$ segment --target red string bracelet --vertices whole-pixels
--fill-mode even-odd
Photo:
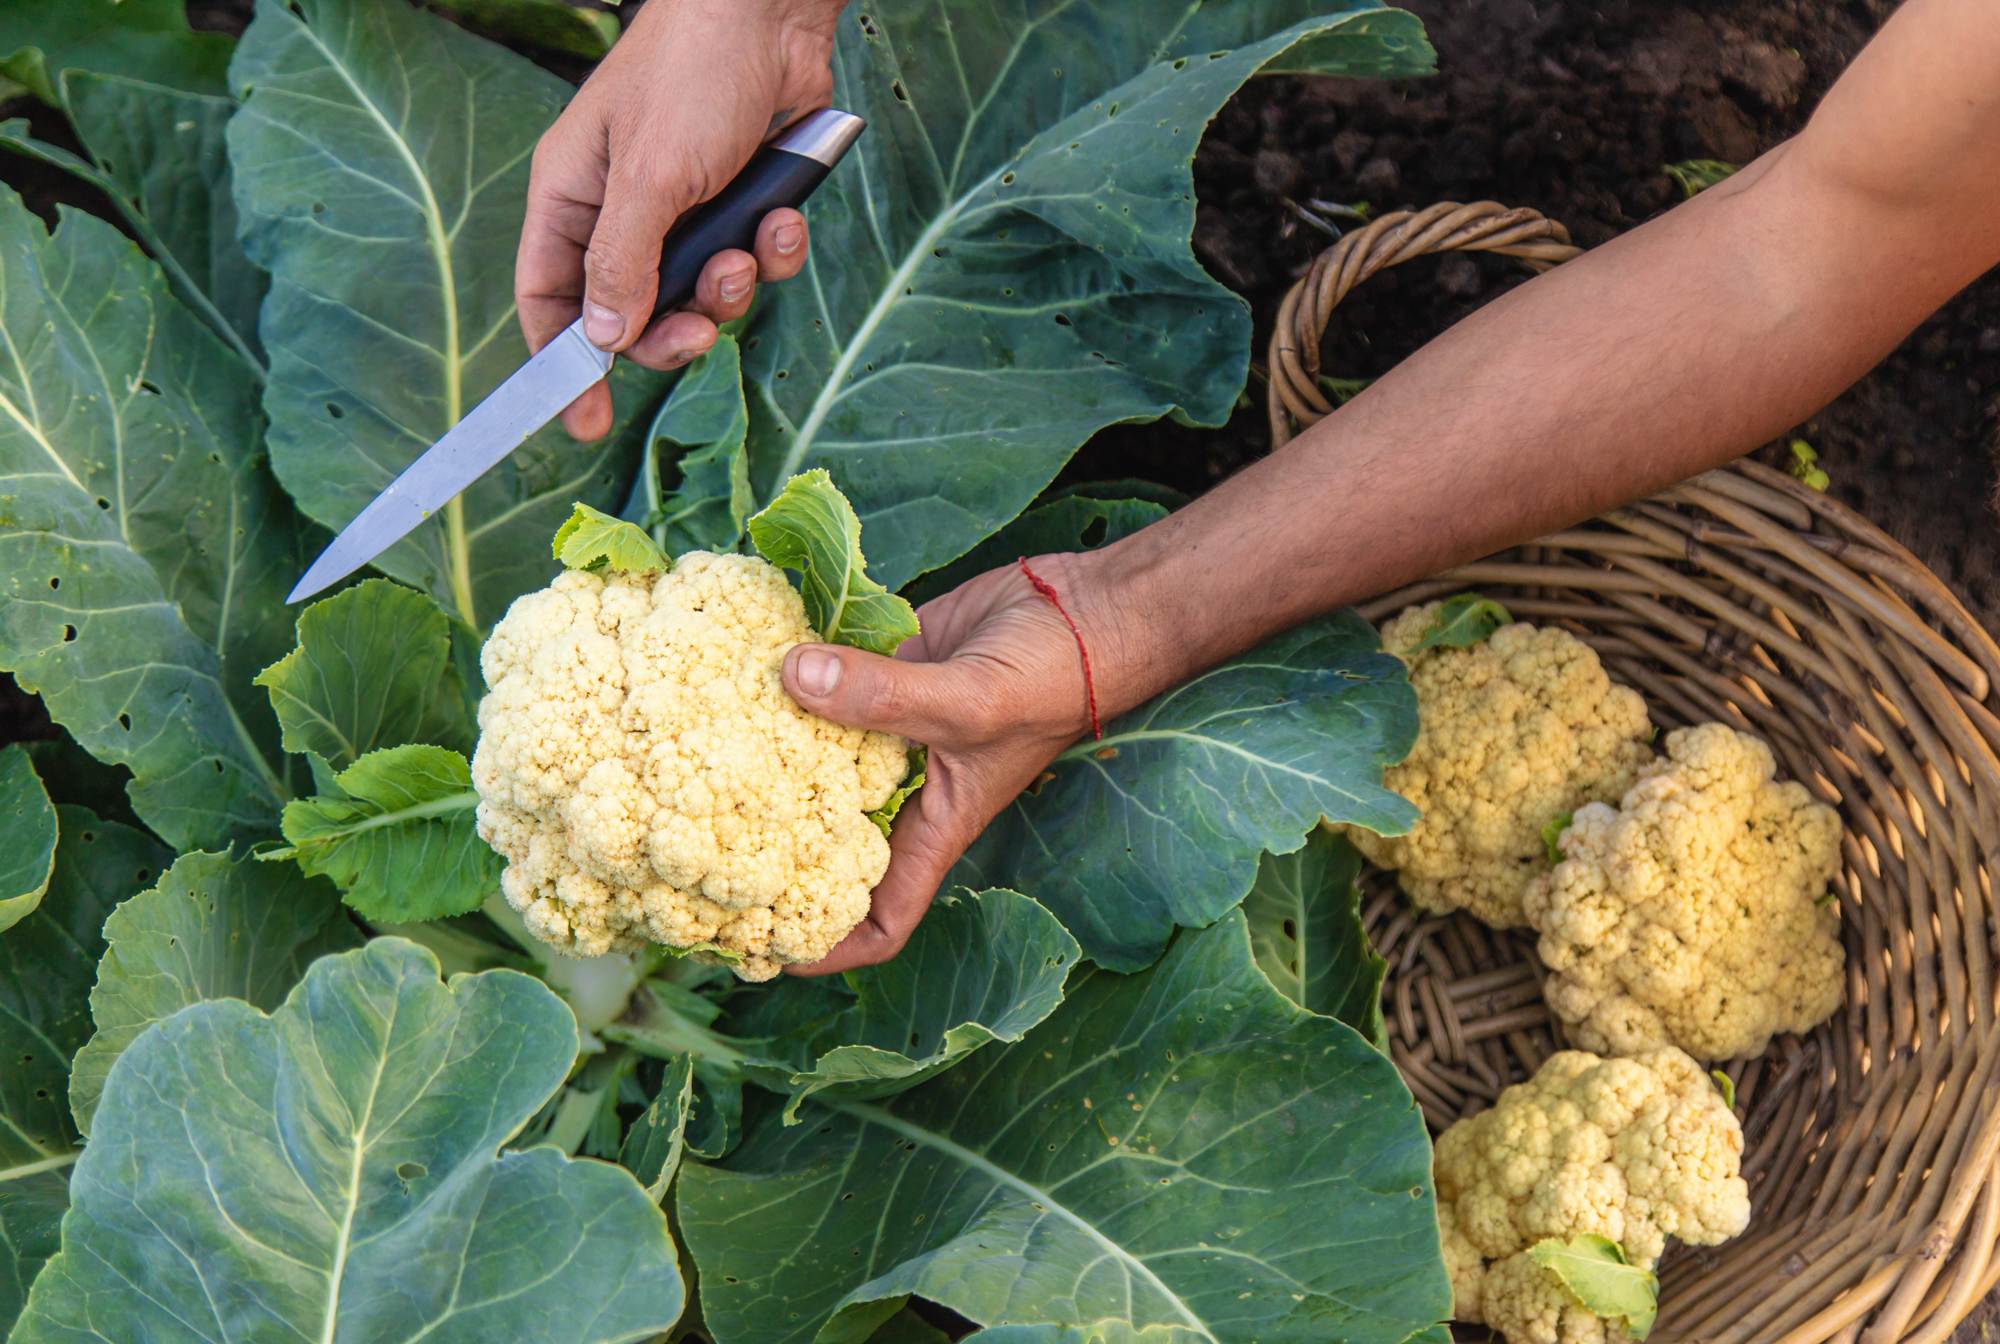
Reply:
[[[1103,737],[1099,720],[1087,647],[1079,628],[1063,606],[1053,586],[1044,581],[1031,570],[1025,557],[1020,557],[1018,561],[1021,570],[1037,593],[1049,601],[1068,626],[1077,644],[1082,665],[1090,724],[1094,741]]]

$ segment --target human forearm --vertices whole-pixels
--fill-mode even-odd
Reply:
[[[1080,562],[1079,582],[1106,601],[1106,700],[1121,709],[1298,621],[1590,516],[1730,460],[1806,417],[1858,378],[1970,275],[1927,264],[1909,241],[1890,284],[1879,274],[1899,243],[1824,197],[1832,190],[1779,151],[1718,190],[1519,289],[1459,324],[1326,420],[1164,522]]]

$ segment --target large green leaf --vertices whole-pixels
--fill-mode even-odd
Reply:
[[[1201,271],[1188,244],[1196,211],[1189,166],[1207,121],[1244,80],[1303,40],[1340,33],[1337,73],[1411,75],[1430,69],[1420,23],[1401,12],[1315,0],[1226,0],[1195,6],[1083,0],[1056,5],[887,0],[843,15],[834,58],[834,104],[867,117],[871,129],[811,201],[812,254],[798,283],[773,288],[747,335],[744,361],[751,392],[751,482],[765,500],[800,470],[827,467],[869,527],[878,575],[891,589],[960,554],[1020,512],[1091,433],[1112,422],[1176,415],[1200,423],[1221,424],[1243,386],[1250,335],[1248,306]]]
[[[658,1093],[624,1138],[619,1161],[644,1184],[650,1197],[660,1199],[677,1174],[683,1153],[686,1125],[694,1103],[693,1056],[682,1054],[667,1061]]]
[[[803,1099],[870,1100],[901,1092],[956,1064],[973,1050],[996,1041],[1017,1041],[1061,1003],[1064,981],[1079,958],[1077,943],[1043,907],[1013,892],[995,890],[976,894],[939,896],[903,950],[892,960],[850,974],[857,999],[821,1028],[790,1044],[791,1074],[771,1080],[791,1094],[783,1115],[791,1122]],[[770,1000],[812,992],[795,979],[761,996]]]
[[[990,570],[1015,563],[1019,559],[1048,553],[1085,551],[1108,545],[1168,515],[1167,507],[1152,501],[1075,496],[1057,500],[1026,512],[950,564],[926,574],[905,587],[903,595],[919,606]]]
[[[255,329],[266,276],[244,256],[236,241],[224,128],[236,106],[235,101],[118,76],[71,70],[59,80],[63,102],[90,157],[30,138],[25,118],[0,124],[0,145],[68,171],[101,190],[162,267],[177,297],[191,308],[261,376],[262,366]]]
[[[1348,841],[1322,828],[1314,831],[1300,848],[1288,855],[1264,855],[1244,906],[1255,962],[1283,995],[1306,1010],[1343,1020],[1385,1051],[1387,1047],[1380,997],[1387,963],[1373,951],[1362,926],[1359,909],[1361,856]]]
[[[0,532],[0,660],[94,756],[132,768],[132,803],[151,828],[180,848],[269,831],[279,798],[276,725],[251,679],[285,644],[282,596],[298,564],[292,516],[257,453],[256,382],[250,370],[172,297],[155,266],[109,224],[70,212],[52,237],[11,191],[0,191],[0,476],[6,476],[4,532]]]
[[[32,912],[42,899],[51,878],[58,838],[58,818],[25,747],[17,742],[0,751],[0,932],[11,927]]]
[[[528,357],[515,317],[512,280],[531,150],[570,92],[560,79],[432,14],[384,0],[261,0],[231,68],[232,88],[247,100],[227,128],[245,251],[273,274],[259,327],[271,367],[264,403],[277,473],[308,516],[340,527]],[[665,378],[620,360],[610,379],[619,423],[598,445],[579,446],[554,423],[542,429],[439,514],[373,562],[385,572],[425,589],[474,625],[490,625],[518,593],[544,583],[556,571],[545,544],[578,499],[614,511],[627,497],[652,399]]]
[[[0,1127],[0,1332],[12,1325],[40,1262],[55,1250],[55,1222],[66,1205],[67,1168],[77,1159],[78,1133],[65,1102],[71,1059],[92,1033],[88,994],[104,942],[100,926],[118,903],[150,883],[172,854],[144,832],[102,820],[80,807],[59,808],[61,833],[49,886],[40,905],[0,937]]]
[[[1082,740],[1059,756],[1039,791],[1021,795],[977,840],[951,880],[969,885],[1004,885],[1047,905],[1077,938],[1086,956],[1115,969],[1137,969],[1157,956],[1175,924],[1203,927],[1245,898],[1255,878],[1261,853],[1291,853],[1323,817],[1397,834],[1414,824],[1417,810],[1381,784],[1383,766],[1405,756],[1417,733],[1416,706],[1401,661],[1382,653],[1373,629],[1350,611],[1299,626],[1108,723],[1102,741]]]
[[[417,744],[372,751],[333,778],[339,793],[295,800],[285,805],[282,828],[290,847],[263,854],[265,860],[295,859],[307,874],[328,876],[340,887],[348,904],[371,921],[419,921],[475,911],[496,888],[504,861],[478,837],[474,818],[478,800],[465,757],[446,748]]]
[[[234,43],[227,35],[194,32],[188,24],[183,0],[10,0],[0,8],[0,74],[49,104],[59,103],[57,81],[65,69],[82,69],[126,75],[196,92],[222,94],[225,72]]]
[[[317,962],[272,1015],[234,999],[199,1003],[152,1027],[128,1047],[110,1074],[86,1152],[74,1169],[61,1250],[42,1271],[14,1338],[20,1344],[100,1338],[108,1321],[121,1341],[270,1340],[588,1341],[640,1340],[669,1327],[684,1302],[666,1221],[627,1172],[604,1163],[574,1162],[547,1148],[498,1155],[497,1148],[563,1083],[578,1044],[571,1012],[535,979],[502,969],[441,983],[436,962],[417,946],[393,937]]]
[[[649,430],[646,483],[656,490],[643,521],[670,556],[696,549],[721,553],[736,550],[753,507],[745,445],[748,423],[742,383],[739,345],[731,334],[722,333],[713,348],[690,364],[662,407]],[[678,483],[669,491],[660,479],[660,470],[671,461]]]
[[[358,946],[362,937],[342,912],[337,892],[328,883],[302,876],[295,868],[222,853],[195,853],[181,856],[153,888],[121,904],[104,923],[103,935],[110,945],[99,964],[90,1004],[96,1032],[75,1056],[67,1093],[78,1130],[88,1133],[109,1070],[120,1053],[149,1026],[196,1002],[233,997],[267,1010],[277,1006],[317,956]]]
[[[369,580],[308,607],[296,620],[297,647],[259,675],[255,683],[268,691],[288,751],[316,753],[329,767],[340,771],[374,750],[418,742],[470,751],[474,732],[465,715],[465,697],[453,659],[451,622],[426,594],[380,579]]]
[[[860,541],[862,525],[852,506],[823,469],[814,469],[788,480],[771,505],[748,520],[747,529],[755,549],[771,564],[800,573],[800,589],[808,619],[823,640],[888,654],[918,633],[918,623],[909,603],[868,575]]]
[[[1566,1243],[1558,1238],[1544,1238],[1526,1251],[1535,1263],[1553,1271],[1587,1311],[1603,1318],[1621,1320],[1628,1337],[1643,1341],[1652,1329],[1658,1310],[1658,1279],[1650,1269],[1630,1262],[1620,1244],[1600,1234],[1584,1232]]]
[[[9,1330],[25,1305],[33,1278],[50,1255],[59,1248],[61,1218],[68,1206],[67,1171],[44,1171],[0,1182],[0,1333]]]
[[[894,1298],[915,1293],[983,1324],[1074,1325],[1107,1320],[1188,1340],[1394,1344],[1450,1313],[1451,1297],[1437,1247],[1428,1144],[1420,1117],[1389,1061],[1344,1024],[1305,1013],[1281,998],[1254,967],[1240,914],[1182,937],[1153,970],[1133,976],[1080,968],[1061,1007],[1017,1045],[987,1047],[975,1061],[883,1102],[808,1103],[797,1127],[768,1116],[723,1167],[684,1166],[679,1180],[679,1222],[701,1273],[705,1319],[719,1344],[861,1339]]]

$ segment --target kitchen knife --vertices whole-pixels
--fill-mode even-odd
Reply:
[[[581,320],[571,325],[493,391],[415,461],[354,518],[315,561],[288,596],[288,604],[308,598],[366,564],[417,527],[608,373],[614,358],[584,337]],[[689,301],[704,264],[720,250],[751,250],[760,221],[771,209],[802,204],[846,153],[866,125],[862,118],[829,108],[813,114],[760,150],[722,191],[678,220],[663,242],[654,320]]]

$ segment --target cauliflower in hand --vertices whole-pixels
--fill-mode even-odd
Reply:
[[[1453,1125],[1436,1141],[1435,1172],[1441,1238],[1459,1320],[1489,1325],[1515,1344],[1603,1344],[1625,1332],[1585,1309],[1554,1271],[1537,1263],[1528,1252],[1539,1242],[1594,1233],[1620,1244],[1628,1261],[1650,1271],[1671,1235],[1694,1245],[1716,1245],[1743,1232],[1751,1216],[1747,1186],[1740,1174],[1742,1128],[1706,1073],[1682,1052],[1667,1047],[1636,1058],[1606,1060],[1578,1050],[1553,1055],[1530,1081],[1507,1088],[1492,1108]]]
[[[768,980],[785,964],[820,960],[864,917],[890,857],[887,839],[867,813],[883,806],[906,775],[908,762],[901,739],[831,723],[800,708],[781,687],[780,664],[790,646],[819,639],[784,571],[757,557],[689,552],[666,570],[568,572],[514,602],[484,645],[481,664],[490,690],[479,708],[480,739],[472,763],[479,835],[508,860],[501,890],[537,937],[572,955],[588,956],[654,941],[676,948],[719,948],[745,980]]]
[[[1564,858],[1552,871],[1536,878],[1524,902],[1551,976],[1544,989],[1575,1043],[1599,1052],[1625,1054],[1671,1044],[1703,1060],[1759,1055],[1775,1033],[1808,1030],[1831,1015],[1842,1000],[1844,963],[1837,910],[1816,904],[1840,866],[1841,823],[1835,809],[1814,800],[1800,783],[1775,783],[1775,762],[1767,743],[1719,723],[1669,733],[1665,759],[1647,767],[1617,809],[1599,804],[1580,809],[1559,842]]]
[[[1412,801],[1424,814],[1410,834],[1386,838],[1352,826],[1346,832],[1369,861],[1398,871],[1400,884],[1419,907],[1437,914],[1463,908],[1495,928],[1524,926],[1522,898],[1530,880],[1549,866],[1542,828],[1558,816],[1594,801],[1614,800],[1627,790],[1652,754],[1645,741],[1652,733],[1643,700],[1631,689],[1612,685],[1595,652],[1565,630],[1514,622],[1471,646],[1416,648],[1444,604],[1433,603],[1408,609],[1383,627],[1384,648],[1406,660],[1419,703],[1420,734],[1408,758],[1385,772],[1384,785]]]

